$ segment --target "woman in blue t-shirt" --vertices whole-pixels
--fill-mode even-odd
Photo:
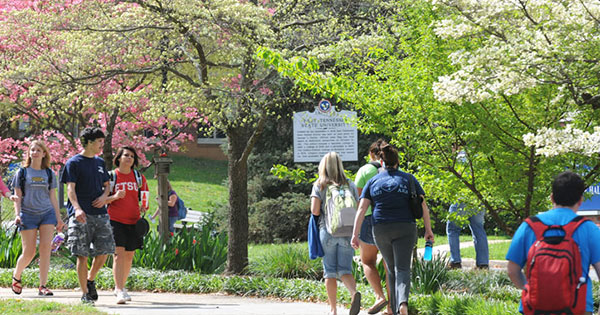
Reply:
[[[52,296],[52,292],[46,288],[50,261],[51,245],[55,227],[60,232],[64,226],[59,210],[56,192],[57,182],[56,176],[50,169],[50,152],[44,143],[40,141],[33,141],[29,146],[23,166],[15,175],[12,183],[18,199],[14,201],[15,217],[15,223],[20,229],[22,245],[22,253],[19,257],[13,275],[11,289],[16,294],[21,294],[22,290],[21,276],[23,271],[30,263],[36,252],[36,241],[39,233],[39,296]]]
[[[399,314],[408,315],[408,297],[410,289],[410,269],[412,252],[417,239],[417,230],[414,216],[409,205],[409,178],[414,176],[398,170],[398,152],[394,147],[386,143],[382,143],[380,147],[380,156],[386,167],[384,171],[370,179],[363,189],[358,210],[355,221],[352,239],[352,245],[356,250],[359,246],[359,233],[367,208],[372,205],[373,232],[376,244],[380,251],[387,265],[390,293],[390,303],[394,315]],[[434,242],[434,237],[431,227],[428,206],[423,198],[423,217],[425,228],[425,239]],[[415,178],[417,194],[424,197],[425,193]]]

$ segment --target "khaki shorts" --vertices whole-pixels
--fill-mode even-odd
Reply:
[[[81,223],[75,219],[75,215],[69,218],[68,229],[67,247],[71,252],[73,256],[92,257],[102,255],[113,254],[115,250],[115,244],[113,236],[112,228],[110,223],[108,214],[94,215],[86,215],[86,223]]]

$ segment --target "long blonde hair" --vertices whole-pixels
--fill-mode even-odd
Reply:
[[[45,154],[45,155],[42,160],[41,164],[41,168],[43,169],[50,168],[51,158],[49,149],[47,147],[43,141],[39,140],[34,140],[29,144],[26,155],[26,159],[23,162],[23,167],[29,167],[31,164],[30,150],[35,146],[37,146],[41,148]]]
[[[317,183],[321,189],[323,189],[328,185],[332,184],[341,185],[347,184],[347,180],[344,171],[342,160],[336,152],[329,152],[322,158],[319,164],[318,171],[318,178]]]

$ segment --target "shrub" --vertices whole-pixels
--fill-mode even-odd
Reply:
[[[499,298],[504,297],[510,300],[514,298],[518,299],[520,292],[512,284],[506,272],[502,271],[488,270],[473,270],[467,271],[453,270],[448,272],[448,280],[443,284],[443,288],[445,291],[456,292],[465,292],[473,294],[480,294],[491,297]]]
[[[269,250],[265,250],[261,255],[249,261],[249,273],[253,275],[268,277],[293,278],[302,278],[316,280],[321,279],[323,271],[321,259],[311,260],[309,259],[307,243],[292,243],[269,247]]]
[[[150,268],[160,270],[185,270],[194,271],[206,274],[221,272],[226,261],[227,251],[227,236],[223,233],[216,233],[214,229],[214,219],[210,217],[202,223],[202,229],[190,228],[185,227],[171,237],[167,243],[164,243],[157,232],[152,231],[144,238],[144,249],[136,251],[133,261],[133,267],[139,267]]]
[[[448,260],[445,255],[435,255],[431,261],[425,261],[420,257],[415,257],[412,268],[411,277],[413,292],[425,294],[431,294],[439,290],[442,285],[448,280],[448,272],[447,268]]]
[[[15,232],[15,228],[11,228],[0,234],[0,268],[14,268],[16,264],[18,258],[22,250],[22,246],[20,234]],[[37,258],[37,252],[36,255]]]
[[[250,207],[249,222],[249,241],[257,243],[290,242],[307,239],[307,228],[310,212],[310,198],[306,195],[299,193],[284,193],[282,196],[275,199],[265,199],[254,204]]]
[[[409,299],[409,314],[434,315],[440,314],[449,315],[477,315],[485,313],[487,315],[505,315],[518,313],[518,302],[512,301],[500,301],[493,299],[487,299],[483,296],[467,294],[444,294],[439,291],[431,295],[411,295]]]

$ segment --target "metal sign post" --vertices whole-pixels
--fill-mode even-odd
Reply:
[[[167,182],[170,171],[170,166],[173,161],[172,159],[165,156],[154,157],[155,169],[155,174],[158,180],[159,208],[160,212],[159,227],[159,232],[164,243],[170,238],[169,223],[168,194],[168,186]]]

